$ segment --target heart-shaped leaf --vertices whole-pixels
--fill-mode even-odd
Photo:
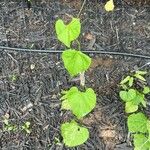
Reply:
[[[129,91],[120,91],[120,93],[119,94],[121,99],[126,102],[130,101],[136,97],[136,90],[132,89],[127,90]]]
[[[82,72],[87,70],[89,67],[91,63],[91,58],[80,51],[79,51],[72,49],[68,49],[70,50],[65,50],[62,55],[62,57],[64,64],[65,68],[67,69],[71,76],[74,76]]]
[[[136,90],[131,89],[128,91],[121,91],[120,94],[121,99],[126,102],[126,106],[125,109],[127,113],[129,113],[134,112],[138,110],[138,105],[141,103],[145,108],[146,106],[145,95],[141,93]]]
[[[136,105],[137,105],[143,102],[144,100],[145,102],[145,98],[144,94],[140,93],[141,92],[136,91],[136,95],[132,100],[132,102]]]
[[[133,104],[133,102],[126,102],[125,107],[125,112],[128,113],[132,113],[138,110],[138,105]]]
[[[134,146],[135,146],[134,150],[149,150],[150,146],[150,141],[148,141],[148,139],[145,135],[141,134],[135,134],[134,137]]]
[[[96,95],[92,89],[90,88],[89,88],[84,92],[80,92],[76,87],[72,87],[62,98],[65,102],[65,106],[68,105],[66,106],[70,106],[66,108],[68,109],[70,109],[73,113],[73,114],[77,116],[77,118],[81,118],[88,114],[90,112],[91,112],[94,107],[95,107],[96,103]],[[66,109],[65,108],[65,107],[62,108]]]
[[[59,19],[56,23],[55,26],[55,28],[58,39],[68,47],[70,47],[71,42],[76,39],[77,39],[80,33],[81,27],[80,20],[76,18],[72,18],[72,21],[67,25],[65,25],[63,21]]]
[[[136,113],[133,114],[128,117],[128,121],[127,121],[129,132],[137,132],[146,133],[147,131],[147,117],[142,113],[137,113],[135,114]]]
[[[89,132],[87,128],[81,127],[74,121],[70,122],[70,123],[68,122],[61,125],[61,134],[63,138],[63,142],[64,142],[66,146],[71,147],[77,146],[83,144],[89,137]]]

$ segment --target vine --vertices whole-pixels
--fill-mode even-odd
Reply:
[[[86,88],[83,80],[82,82],[82,78],[84,81],[84,73],[90,66],[91,62],[91,58],[80,50],[80,42],[76,39],[79,37],[81,30],[81,24],[79,19],[77,18],[72,18],[71,22],[68,25],[64,24],[63,20],[60,20],[60,19],[56,21],[55,28],[58,40],[62,42],[67,48],[67,49],[63,51],[62,55],[62,59],[64,64],[64,66],[72,78],[73,77],[79,75],[80,75],[80,85],[84,87],[85,91],[81,91],[76,87],[71,87],[68,91],[64,91],[62,92],[62,96],[61,98],[62,104],[61,108],[65,110],[69,110],[75,115],[75,119],[74,119],[69,122],[64,122],[66,123],[61,124],[61,134],[63,138],[63,141],[66,146],[71,147],[79,145],[84,143],[89,137],[89,132],[87,128],[82,125],[79,124],[77,120],[81,119],[91,112],[94,108],[96,104],[96,95],[93,89],[91,88]],[[76,40],[79,46],[79,49],[76,49],[72,48],[71,43]]]

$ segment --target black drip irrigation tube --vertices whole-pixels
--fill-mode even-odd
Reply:
[[[64,51],[62,50],[49,49],[45,50],[35,49],[19,48],[16,48],[10,47],[0,46],[0,51],[11,51],[26,52],[30,52],[45,53],[61,53]],[[122,56],[135,57],[139,58],[150,59],[150,56],[148,55],[149,56],[137,54],[126,53],[114,52],[110,51],[106,51],[98,50],[100,51],[96,50],[86,50],[81,52],[92,54],[99,54],[114,55],[118,55]]]

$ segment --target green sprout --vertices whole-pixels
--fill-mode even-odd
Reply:
[[[8,119],[9,118],[4,117],[3,121],[4,125],[4,126],[3,130],[6,131],[16,131],[17,129],[16,125],[11,124]]]
[[[28,134],[32,133],[31,132],[30,126],[30,122],[28,121],[26,122],[22,125],[22,130],[26,132]]]
[[[148,73],[145,71],[136,71],[136,73],[131,76],[128,76],[123,79],[120,83],[120,85],[122,88],[122,89],[119,93],[120,98],[125,102],[125,109],[126,113],[132,113],[138,110],[139,106],[142,104],[143,107],[146,107],[146,100],[145,95],[150,93],[150,88],[147,86],[143,85],[143,89],[139,90],[134,88],[134,82],[136,82],[136,80],[141,80],[139,81],[146,82],[146,80],[144,76],[145,75]],[[145,84],[147,83],[143,83]]]
[[[15,74],[13,74],[9,76],[9,79],[13,82],[17,81],[17,75]]]

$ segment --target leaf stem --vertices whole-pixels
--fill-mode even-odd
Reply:
[[[78,45],[78,50],[81,50],[81,46],[79,40],[76,40],[76,41]]]

